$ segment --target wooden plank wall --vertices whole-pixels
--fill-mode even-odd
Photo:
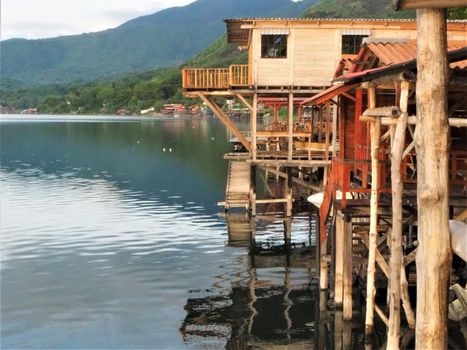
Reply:
[[[303,24],[265,23],[253,28],[251,44],[249,50],[249,63],[252,67],[251,73],[253,80],[253,84],[260,86],[312,86],[321,87],[328,86],[341,57],[341,39],[342,31],[350,26],[337,25],[333,27],[325,26],[307,26]],[[279,58],[261,58],[261,28],[289,28],[290,32],[288,40],[288,57],[283,59]],[[378,38],[401,38],[416,39],[416,30],[411,29],[407,26],[385,26],[383,22],[377,25],[361,24],[355,24],[350,28],[354,29],[365,28],[371,30],[371,37]],[[451,31],[447,33],[450,40],[466,40],[465,31]]]

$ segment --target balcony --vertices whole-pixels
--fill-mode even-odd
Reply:
[[[228,90],[232,88],[236,88],[247,87],[251,85],[250,70],[248,65],[232,65],[228,68],[187,68],[182,70],[182,82],[184,90]]]

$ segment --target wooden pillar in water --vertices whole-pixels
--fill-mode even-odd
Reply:
[[[286,178],[284,183],[285,193],[285,197],[287,201],[285,205],[286,206],[285,215],[287,217],[291,217],[292,215],[293,200],[292,179],[292,168],[290,167],[286,167],[287,178]]]
[[[288,102],[288,128],[287,126],[288,134],[288,160],[292,160],[293,152],[293,128],[294,124],[293,103],[293,93],[289,93]]]
[[[375,122],[371,122],[371,188],[370,211],[369,251],[368,260],[366,298],[365,334],[367,336],[373,333],[374,315],[375,280],[376,260],[376,251],[378,216],[378,200],[379,178],[379,149],[381,122],[379,118]],[[373,85],[368,88],[369,102],[369,108],[374,109],[376,106],[376,89]]]
[[[417,125],[415,133],[415,141],[418,168],[417,175],[418,235],[419,244],[416,259],[417,273],[416,350],[432,349],[446,349],[448,336],[447,328],[448,288],[452,255],[450,244],[448,199],[449,191],[448,175],[449,171],[449,133],[447,100],[448,74],[446,24],[446,11],[442,9],[417,9],[417,43],[418,47],[417,62]]]
[[[250,191],[249,195],[250,201],[250,211],[252,216],[256,216],[256,174],[257,166],[252,164],[250,170]]]
[[[351,219],[344,218],[344,240],[343,249],[344,247],[343,261],[343,319],[347,321],[352,319],[352,312],[353,302],[352,298],[353,266],[353,237],[352,224]]]
[[[257,115],[258,99],[257,94],[256,92],[253,96],[253,102],[251,115],[250,120],[251,142],[251,158],[256,161],[257,153],[257,140],[256,136],[257,132]]]
[[[344,244],[345,222],[342,212],[338,211],[336,217],[336,224],[334,244],[335,258],[334,267],[335,265],[334,274],[334,302],[337,307],[342,307],[343,301],[343,282],[344,260]]]

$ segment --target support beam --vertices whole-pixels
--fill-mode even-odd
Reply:
[[[256,161],[257,153],[257,114],[258,100],[258,96],[256,92],[253,96],[253,102],[252,111],[250,117],[250,121],[251,143],[251,151],[252,159]]]
[[[288,161],[292,160],[293,152],[293,138],[294,116],[293,105],[294,107],[293,93],[289,93],[288,114],[288,125],[287,129],[288,135]]]
[[[249,152],[251,152],[251,146],[242,133],[238,129],[235,125],[222,110],[210,97],[206,96],[202,93],[198,92],[198,97],[206,103],[206,104],[228,129],[233,133]]]
[[[267,160],[265,159],[263,160],[257,160],[255,161],[251,160],[247,160],[248,162],[264,167],[279,166],[288,167],[286,166],[293,167],[301,167],[305,168],[322,167],[328,167],[331,165],[331,161],[314,160],[308,161],[310,160],[295,160],[277,159],[273,160],[271,159]]]
[[[417,60],[417,92],[416,96],[418,121],[415,136],[418,168],[417,175],[418,235],[419,244],[416,259],[417,273],[416,350],[432,349],[447,349],[448,334],[447,330],[448,290],[452,253],[450,245],[448,196],[449,192],[449,133],[447,100],[448,76],[446,20],[446,12],[442,9],[417,9],[417,43],[418,47]]]
[[[372,116],[363,116],[363,114],[360,118],[361,121],[373,122],[377,119],[381,119],[381,124],[387,126],[396,125],[398,120],[392,117],[383,117],[379,118]],[[467,119],[463,118],[449,118],[448,123],[450,127],[455,127],[460,128],[467,127]],[[417,125],[417,117],[413,116],[409,116],[407,121],[408,125]]]
[[[402,113],[399,117],[395,132],[395,136],[391,143],[391,177],[392,199],[392,227],[390,257],[389,300],[390,299],[387,349],[399,349],[400,328],[401,282],[401,271],[403,258],[402,251],[402,225],[403,213],[402,204],[403,184],[401,174],[401,168],[402,156],[404,149],[407,124],[407,112],[409,89],[409,82],[401,82],[400,108]]]
[[[250,174],[250,189],[249,193],[250,207],[251,214],[253,217],[256,216],[256,206],[257,202],[256,201],[256,171],[257,167],[251,164],[250,169],[251,167]]]
[[[334,302],[337,307],[342,307],[343,303],[343,292],[344,286],[343,282],[344,260],[345,221],[341,211],[339,211],[336,216],[336,224],[334,244],[335,253],[334,270]]]
[[[251,112],[253,112],[253,107],[245,97],[240,94],[236,94],[237,99],[241,101],[250,111]]]
[[[291,167],[287,167],[287,177],[285,183],[285,197],[287,200],[286,205],[285,216],[290,217],[292,216],[293,201],[292,174],[292,169]]]
[[[366,300],[365,336],[369,336],[373,333],[374,315],[375,280],[376,250],[378,215],[378,207],[379,171],[379,158],[380,126],[380,122],[378,118],[377,122],[371,123],[371,158],[372,162],[371,181],[370,218],[369,249],[367,279]],[[376,107],[376,91],[375,87],[368,87],[369,107],[371,109]]]
[[[336,157],[337,153],[337,144],[338,122],[338,116],[337,112],[338,108],[337,104],[333,106],[332,125],[332,158]]]
[[[343,273],[343,316],[344,320],[349,321],[352,319],[352,314],[353,304],[352,295],[353,273],[353,240],[352,221],[344,221],[344,252],[343,257],[344,261],[343,266],[344,266]]]
[[[320,187],[312,185],[309,183],[296,177],[292,177],[292,181],[296,184],[314,191],[320,191]],[[287,174],[285,173],[270,167],[260,167],[263,169],[275,175],[282,177],[286,179],[287,178]]]

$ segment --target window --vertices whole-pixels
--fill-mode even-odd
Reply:
[[[261,38],[262,49],[261,58],[287,58],[287,35],[262,35]]]
[[[364,38],[368,37],[368,35],[342,35],[342,54],[357,54],[359,51],[362,44]]]

